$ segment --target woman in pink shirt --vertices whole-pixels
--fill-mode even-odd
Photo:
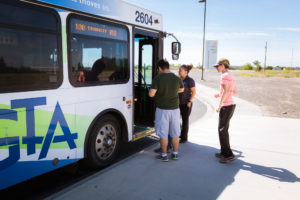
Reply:
[[[220,93],[215,95],[216,98],[220,97],[220,102],[216,112],[219,112],[219,123],[218,127],[219,137],[221,149],[220,153],[216,153],[215,156],[219,158],[221,163],[226,163],[234,161],[236,159],[232,151],[230,146],[228,129],[229,129],[230,120],[232,117],[236,106],[233,99],[233,95],[237,93],[235,81],[233,77],[230,73],[228,69],[229,69],[230,64],[228,60],[223,58],[219,60],[217,64],[213,67],[216,67],[217,71],[222,73],[221,80]]]

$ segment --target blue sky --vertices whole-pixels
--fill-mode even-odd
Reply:
[[[206,29],[206,40],[218,40],[218,58],[225,57],[229,59],[232,65],[243,65],[247,63],[251,63],[255,60],[259,60],[263,66],[265,53],[265,45],[268,41],[267,58],[266,65],[294,66],[292,67],[300,66],[300,0],[295,0],[207,0]],[[172,63],[176,64],[191,63],[198,66],[202,61],[203,18],[204,12],[204,4],[194,0],[125,0],[125,1],[159,13],[163,14],[163,21],[164,31],[170,32],[175,34],[182,44],[182,52],[178,61],[171,61],[170,47],[171,39],[166,39],[165,44],[165,57]]]

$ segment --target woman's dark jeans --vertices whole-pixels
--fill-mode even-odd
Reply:
[[[224,106],[220,109],[219,118],[218,133],[219,131],[219,139],[221,147],[221,153],[225,158],[233,156],[233,154],[230,146],[228,129],[229,129],[230,120],[232,117],[235,110],[236,105],[234,104],[235,105]]]
[[[181,135],[180,137],[182,141],[187,141],[188,139],[189,122],[189,117],[191,113],[192,107],[192,103],[190,108],[189,106],[188,108],[187,104],[180,104],[180,111],[182,119]]]

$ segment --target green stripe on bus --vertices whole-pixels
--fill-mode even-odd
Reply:
[[[26,128],[26,112],[25,108],[20,108],[18,109],[14,109],[17,113],[18,117],[18,121],[8,120],[4,119],[0,119],[0,138],[5,138],[7,133],[7,137],[23,137],[27,135]],[[82,148],[84,145],[85,135],[89,126],[94,118],[90,116],[83,116],[72,114],[64,114],[64,116],[70,129],[71,133],[78,132],[78,139],[75,140],[77,148]],[[35,136],[41,136],[45,137],[49,128],[50,122],[54,113],[50,111],[40,110],[35,110]],[[51,149],[69,148],[68,143],[66,142],[60,142],[58,143],[51,143],[50,148]],[[64,135],[61,128],[59,123],[55,129],[54,136],[60,135]],[[12,109],[9,105],[0,104],[0,109]],[[20,149],[26,149],[28,145],[20,143]],[[44,140],[42,144],[36,144],[36,149],[41,149],[42,146],[44,142]],[[0,149],[7,149],[9,146],[0,146]],[[19,140],[22,141],[22,138]]]

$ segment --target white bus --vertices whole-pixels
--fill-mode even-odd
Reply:
[[[163,58],[163,39],[167,34],[162,31],[162,15],[153,12],[124,2],[120,0],[28,0],[24,1],[8,0],[0,0],[0,178],[0,190],[42,174],[77,161],[84,158],[89,165],[96,168],[110,164],[116,156],[122,141],[133,141],[153,133],[154,104],[147,94],[153,78],[157,72],[155,64],[158,60]],[[174,58],[177,58],[180,50],[180,42],[172,43]]]

